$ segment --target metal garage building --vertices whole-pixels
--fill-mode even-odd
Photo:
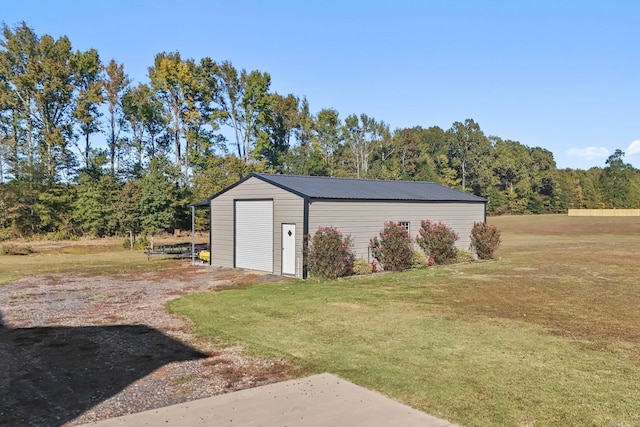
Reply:
[[[421,220],[441,221],[457,232],[460,238],[456,245],[463,250],[470,247],[470,232],[474,223],[486,219],[486,199],[442,186],[436,183],[280,175],[253,173],[196,206],[210,206],[211,254],[211,265],[251,269],[295,277],[306,277],[303,267],[303,235],[314,233],[320,226],[332,226],[353,237],[354,249],[357,257],[369,259],[368,240],[379,233],[386,221],[396,221],[407,227],[412,238],[417,235]]]

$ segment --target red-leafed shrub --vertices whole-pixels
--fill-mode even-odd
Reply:
[[[411,246],[411,240],[406,229],[393,221],[385,222],[384,230],[380,232],[379,236],[372,237],[369,244],[373,257],[380,263],[384,270],[393,271],[400,271],[409,269],[412,264],[413,253]]]
[[[483,259],[484,260],[493,258],[494,254],[501,242],[501,233],[495,226],[481,222],[477,222],[472,229],[471,236],[472,246],[476,253],[479,259]]]
[[[458,239],[458,234],[446,225],[440,222],[436,223],[429,220],[422,220],[419,234],[416,238],[416,241],[428,257],[432,257],[436,264],[448,264],[456,261],[456,251],[455,243]]]
[[[352,244],[352,240],[350,236],[343,236],[339,230],[332,227],[320,227],[315,233],[312,238],[308,239],[307,264],[308,269],[312,276],[316,276],[331,279],[352,275],[353,271],[355,256],[351,248]]]

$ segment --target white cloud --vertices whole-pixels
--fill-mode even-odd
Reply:
[[[571,157],[575,157],[590,161],[590,160],[601,159],[606,159],[610,153],[608,149],[604,147],[596,147],[591,146],[583,148],[571,148],[567,150],[566,154]],[[638,143],[638,148],[640,151],[640,141],[633,141]]]
[[[640,140],[634,140],[625,151],[625,154],[630,156],[638,154],[640,154]]]

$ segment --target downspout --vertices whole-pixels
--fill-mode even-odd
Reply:
[[[307,243],[306,239],[309,233],[309,211],[310,199],[305,196],[303,204],[303,247],[302,278],[306,279],[308,274],[306,266],[307,261],[305,257],[307,251],[304,247]]]
[[[486,225],[487,219],[487,205],[489,201],[485,202],[484,203],[484,222]]]

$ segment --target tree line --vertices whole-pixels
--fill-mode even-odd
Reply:
[[[473,119],[453,123],[449,129],[415,127],[391,130],[389,125],[364,113],[344,116],[331,107],[312,112],[306,98],[272,91],[268,72],[239,70],[227,61],[183,59],[179,52],[160,52],[148,68],[148,82],[134,84],[121,64],[112,59],[105,63],[96,50],[74,51],[68,37],[39,36],[24,22],[12,28],[3,24],[0,42],[0,239],[44,234],[57,239],[89,234],[97,236],[151,234],[167,229],[189,227],[188,204],[207,197],[253,171],[309,175],[433,181],[487,198],[489,214],[529,214],[562,212],[569,208],[640,208],[640,171],[624,162],[624,153],[618,149],[602,167],[586,170],[558,169],[550,151],[487,135]],[[199,216],[199,228],[207,225],[204,216]]]

